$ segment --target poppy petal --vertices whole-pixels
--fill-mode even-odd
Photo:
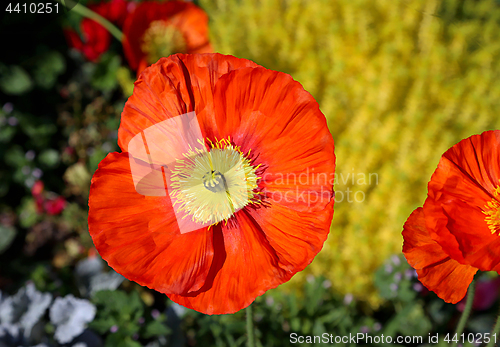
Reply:
[[[72,29],[67,28],[63,30],[64,34],[69,46],[76,49],[76,50],[81,51],[83,48],[83,43],[80,37],[77,32]]]
[[[81,23],[81,29],[83,34],[84,42],[82,47],[82,51],[86,58],[91,61],[95,62],[99,59],[101,55],[107,51],[110,45],[111,40],[111,36],[107,30],[102,26],[98,23],[88,18],[84,18]]]
[[[189,55],[177,54],[163,59],[144,70],[135,83],[133,95],[128,99],[121,117],[120,127],[118,133],[118,143],[123,151],[128,151],[128,144],[132,138],[143,130],[167,119],[190,112],[195,111],[202,131],[206,137],[204,128],[214,128],[211,119],[213,115],[213,90],[218,79],[223,75],[233,70],[245,67],[253,67],[258,65],[248,60],[217,54],[211,54]]]
[[[265,235],[259,225],[250,214],[242,210],[235,214],[236,222],[223,226],[215,226],[214,233],[215,256],[210,278],[212,282],[206,281],[206,285],[196,292],[185,295],[167,294],[172,300],[184,306],[206,314],[223,314],[236,312],[250,305],[256,297],[290,279],[293,274],[282,269],[278,264],[279,259],[267,240]]]
[[[442,157],[438,167],[432,177],[428,187],[429,191],[424,207],[426,219],[426,225],[432,238],[438,242],[451,257],[462,263],[467,263],[484,271],[495,270],[500,270],[500,240],[498,235],[492,233],[486,222],[484,211],[485,207],[494,197],[495,190],[500,184],[500,131],[489,131],[479,135],[475,135],[463,140],[448,150]]]
[[[255,165],[262,164],[264,169],[260,186],[263,190],[263,194],[285,206],[300,211],[323,210],[333,197],[333,185],[335,166],[334,143],[326,124],[326,120],[314,98],[287,74],[259,67],[235,70],[221,77],[217,82],[214,94],[216,113],[216,126],[220,136],[231,139],[240,146],[243,154],[253,150],[256,157]]]
[[[335,166],[334,143],[315,99],[288,75],[263,68],[249,61],[219,54],[186,55],[178,54],[160,60],[142,72],[124,109],[119,132],[119,145],[127,153],[111,155],[102,162],[94,177],[91,190],[89,224],[96,247],[110,264],[119,267],[131,279],[165,293],[173,300],[185,306],[207,314],[233,313],[249,305],[258,295],[285,282],[309,264],[322,247],[329,230],[334,206],[333,179]],[[222,220],[218,218],[218,208],[233,198],[227,194],[243,183],[241,197],[249,197],[243,204],[238,203]],[[193,224],[204,225],[216,216],[219,223],[207,228],[184,229],[176,216],[178,210],[190,216]],[[278,176],[287,173],[307,178],[306,182],[294,182],[289,176],[283,183]],[[194,138],[202,148],[185,152]],[[314,174],[325,174],[323,182],[313,181]],[[172,207],[169,195],[173,187],[176,205]],[[312,201],[312,194],[324,194],[323,198]],[[243,181],[234,175],[244,169]],[[173,136],[174,141],[164,141],[164,135]],[[291,201],[278,199],[278,193],[285,197]],[[197,133],[190,124],[196,121]],[[108,196],[119,198],[106,202]],[[191,202],[200,203],[192,209]],[[208,156],[203,151],[215,152]],[[180,282],[177,286],[174,277]]]
[[[193,53],[210,53],[212,49],[207,49],[207,46],[211,48],[208,39],[209,34],[208,31],[208,16],[202,9],[192,4],[189,4],[180,12],[169,18],[169,22],[180,30],[184,35],[186,41],[187,49],[186,53],[192,54]]]
[[[205,228],[181,234],[168,196],[145,196],[137,193],[132,177],[128,153],[110,153],[100,164],[92,180],[89,203],[89,231],[95,245],[103,259],[114,269],[129,279],[158,291],[182,294],[197,290],[203,286],[211,266],[214,253],[212,231]]]
[[[453,303],[457,303],[466,295],[468,287],[472,281],[474,276],[478,269],[468,265],[461,264],[446,254],[441,246],[431,238],[425,224],[426,221],[423,208],[417,208],[409,217],[404,226],[403,235],[404,239],[403,252],[409,264],[417,270],[418,277],[421,283],[425,285],[429,290],[433,291],[441,298],[447,302]]]
[[[293,274],[303,270],[313,259],[321,249],[328,235],[333,214],[333,207],[334,201],[333,198],[323,211],[305,212],[300,212],[290,209],[279,204],[273,204],[269,207],[265,207],[256,209],[249,209],[249,212],[262,228],[267,240],[276,253],[279,266],[285,270]]]

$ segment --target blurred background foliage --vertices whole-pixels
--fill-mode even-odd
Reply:
[[[413,209],[424,204],[426,185],[443,152],[464,137],[500,127],[500,2],[491,0],[335,0],[195,0],[209,14],[211,42],[218,52],[252,60],[268,68],[289,73],[318,100],[335,140],[337,157],[336,204],[331,233],[322,251],[308,268],[286,284],[259,297],[253,305],[258,346],[288,346],[290,333],[305,335],[363,333],[386,336],[444,334],[454,329],[461,305],[448,305],[424,289],[401,255],[401,227]],[[119,42],[113,39],[110,48],[95,62],[88,61],[81,53],[68,47],[62,28],[71,27],[79,31],[80,16],[72,12],[54,16],[2,14],[0,32],[4,48],[0,62],[0,272],[0,346],[30,346],[43,343],[47,346],[175,346],[244,346],[245,338],[244,312],[225,316],[208,316],[177,306],[163,295],[131,283],[109,268],[95,253],[87,228],[87,203],[91,176],[107,153],[117,150],[117,131],[123,106],[133,87],[134,74],[127,65]],[[479,280],[487,293],[474,302],[477,311],[467,326],[468,332],[487,332],[493,323],[499,285],[498,279],[482,273]],[[81,307],[79,315],[67,307]]]

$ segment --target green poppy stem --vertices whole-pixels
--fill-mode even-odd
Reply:
[[[474,300],[475,290],[475,286],[476,282],[477,281],[473,280],[470,285],[468,289],[466,303],[461,317],[457,326],[455,334],[453,337],[454,341],[452,347],[456,347],[460,338],[461,333],[462,334],[472,309],[472,305]]]
[[[489,336],[490,340],[487,345],[487,347],[491,347],[495,346],[496,343],[500,333],[500,311],[499,314],[497,317],[496,322]]]
[[[246,309],[246,320],[247,340],[247,347],[255,347],[254,339],[254,335],[253,314],[253,310],[252,305],[249,305]]]
[[[91,19],[102,25],[106,29],[118,40],[122,42],[123,37],[123,33],[114,25],[105,18],[86,7],[78,3],[77,2],[71,10],[79,14],[84,17]],[[70,0],[58,0],[65,6],[65,2],[72,1]]]

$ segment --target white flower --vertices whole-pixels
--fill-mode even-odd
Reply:
[[[0,301],[0,326],[5,327],[14,325],[23,329],[25,338],[30,336],[32,328],[41,318],[52,301],[52,297],[50,293],[42,293],[37,291],[33,283],[29,283],[18,291],[14,296],[5,298]]]
[[[77,299],[71,294],[61,298],[57,298],[50,309],[50,320],[56,327],[54,338],[60,343],[68,343],[83,332],[87,323],[92,321],[95,317],[96,309],[94,305],[87,300],[83,299]]]

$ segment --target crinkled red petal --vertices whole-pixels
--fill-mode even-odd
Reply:
[[[451,258],[436,241],[431,238],[428,231],[425,226],[426,218],[423,208],[418,208],[409,217],[404,226],[403,235],[404,241],[403,248],[403,252],[409,264],[417,270],[418,277],[421,283],[425,285],[429,290],[433,291],[441,298],[447,302],[452,303],[457,303],[466,295],[468,287],[472,281],[474,276],[478,269],[468,265],[464,265]]]
[[[333,200],[322,212],[301,213],[276,204],[271,207],[255,209],[247,208],[236,213],[235,218],[226,226],[216,227],[214,233],[215,255],[213,263],[213,282],[209,282],[197,292],[186,295],[168,295],[171,299],[180,304],[206,314],[220,314],[233,313],[250,305],[260,294],[289,280],[292,276],[306,267],[321,249],[329,231],[333,210]]]
[[[141,48],[143,36],[151,23],[158,20],[165,20],[171,22],[183,35],[186,41],[187,51],[178,53],[201,53],[206,52],[209,40],[208,35],[208,17],[204,11],[192,3],[181,1],[168,1],[166,2],[142,2],[136,8],[125,20],[123,31],[124,35],[123,45],[125,55],[132,69],[137,70],[141,61],[145,56]],[[204,48],[204,52],[199,50]]]
[[[162,59],[145,70],[135,83],[133,95],[128,99],[121,117],[120,127],[118,133],[118,143],[123,151],[127,151],[130,140],[143,130],[160,122],[192,111],[196,113],[201,129],[205,136],[219,136],[214,131],[215,126],[213,120],[214,108],[213,90],[219,78],[230,71],[246,67],[256,67],[257,65],[251,61],[215,53],[211,54],[190,55],[178,54]]]
[[[428,186],[428,197],[424,205],[424,210],[426,218],[426,226],[432,238],[437,241],[452,258],[464,264],[469,264],[484,271],[500,270],[500,236],[492,233],[486,222],[484,213],[485,207],[494,197],[495,190],[500,184],[500,131],[489,131],[479,135],[475,135],[463,140],[448,150],[443,156]]]
[[[260,226],[251,215],[242,210],[235,214],[235,221],[225,226],[217,226],[214,231],[215,256],[211,273],[213,281],[208,283],[197,292],[186,295],[167,295],[174,301],[180,304],[206,314],[223,314],[236,312],[252,303],[256,297],[288,280],[294,274],[282,269],[278,264],[279,260],[274,250],[266,239],[265,235]]]
[[[253,152],[256,158],[252,165],[262,165],[261,181],[259,185],[262,189],[263,196],[284,206],[301,211],[323,210],[333,198],[333,187],[335,167],[334,142],[326,124],[326,120],[312,96],[287,74],[259,67],[235,70],[221,77],[217,82],[214,94],[215,106],[215,125],[220,136],[233,139],[234,143],[240,145],[243,153]]]
[[[89,231],[96,247],[103,259],[116,271],[131,280],[161,292],[184,294],[198,290],[205,284],[214,254],[213,236],[212,231],[205,228],[182,234],[180,230],[168,196],[145,196],[137,193],[132,179],[128,153],[110,153],[100,164],[92,180],[89,202]]]

